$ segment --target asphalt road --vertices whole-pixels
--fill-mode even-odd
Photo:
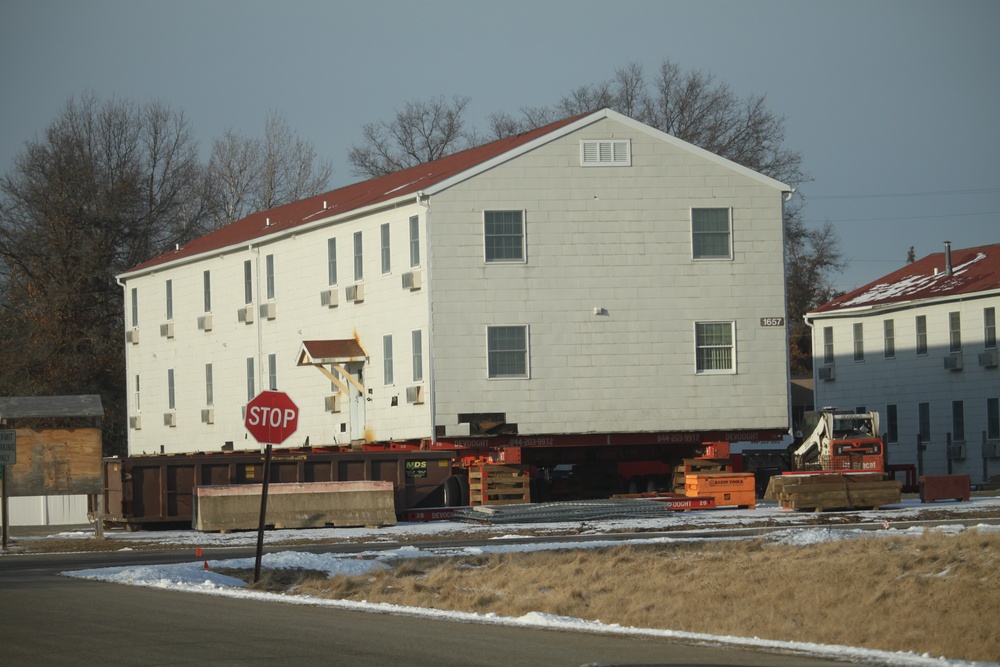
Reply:
[[[55,665],[339,665],[383,667],[387,665],[483,666],[544,665],[726,665],[794,667],[847,664],[829,660],[709,647],[690,646],[667,641],[471,624],[220,597],[97,582],[59,576],[61,571],[99,567],[186,561],[192,558],[190,550],[172,551],[0,556],[0,661],[5,667]],[[252,551],[226,551],[225,557],[252,557]]]

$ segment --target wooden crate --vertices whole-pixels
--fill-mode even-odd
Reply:
[[[816,510],[876,508],[882,505],[901,503],[901,482],[883,479],[882,473],[859,474],[788,474],[772,477],[764,498],[778,501],[784,508]]]
[[[487,464],[471,466],[469,472],[470,506],[491,505],[522,504],[531,502],[530,493],[530,479],[528,474],[524,469],[514,466],[507,466]]]
[[[971,481],[970,476],[966,474],[954,474],[952,475],[943,475],[923,476],[919,477],[919,493],[921,502],[925,503],[940,500],[970,501]]]
[[[675,493],[685,494],[686,476],[693,473],[702,472],[723,472],[728,470],[728,460],[708,459],[684,459],[681,464],[675,467],[673,471],[671,489]]]
[[[717,507],[732,506],[754,509],[756,505],[755,478],[754,473],[711,472],[703,472],[685,475],[685,495],[689,497],[713,497]]]

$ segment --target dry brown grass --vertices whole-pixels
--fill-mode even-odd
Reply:
[[[513,616],[535,611],[629,626],[853,646],[981,661],[1000,661],[1000,534],[968,530],[956,535],[934,533],[916,537],[871,537],[801,546],[773,545],[760,540],[729,542],[680,542],[657,545],[493,555],[477,557],[406,559],[390,570],[355,577],[295,576],[294,594]]]

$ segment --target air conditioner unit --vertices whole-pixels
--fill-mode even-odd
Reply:
[[[138,344],[139,340],[139,331],[138,327],[136,327],[126,332],[126,339],[128,343],[134,344]]]
[[[168,338],[174,338],[174,322],[168,322],[160,325],[160,330],[161,336]]]
[[[164,425],[170,427],[176,427],[176,412],[174,411],[164,412]]]
[[[986,368],[998,368],[998,349],[990,349],[978,355],[979,366]]]
[[[338,293],[336,288],[330,288],[320,292],[321,306],[332,308],[338,306]]]
[[[141,430],[141,415],[137,415],[129,418],[129,425],[131,429],[137,430]]]
[[[206,314],[197,318],[197,326],[199,330],[202,330],[207,332],[212,330],[213,325],[212,318],[212,314]]]
[[[959,353],[957,354],[952,354],[944,358],[944,368],[948,370],[959,371],[963,368],[963,356]]]
[[[966,446],[963,442],[958,444],[953,444],[948,447],[947,455],[949,459],[954,460],[966,459]]]
[[[276,306],[275,302],[268,302],[260,305],[260,316],[266,319],[271,320],[275,319],[276,315]]]
[[[364,301],[364,285],[362,284],[353,285],[347,286],[345,291],[346,301],[359,303]]]
[[[339,413],[341,410],[341,398],[339,394],[333,394],[335,395],[326,396],[324,400],[325,406],[325,411],[333,413]]]
[[[214,408],[206,408],[201,410],[201,419],[202,423],[210,424],[214,424]]]
[[[242,323],[249,324],[253,323],[255,319],[255,313],[254,306],[251,304],[238,309],[238,321]]]
[[[984,442],[982,446],[982,458],[996,458],[1000,457],[1000,442]]]
[[[420,385],[415,386],[407,387],[406,392],[406,399],[409,404],[424,404],[424,387]]]
[[[832,381],[836,379],[836,375],[835,366],[827,366],[819,368],[818,372],[818,376],[820,380],[828,381]]]
[[[411,290],[412,291],[419,290],[422,286],[422,279],[420,271],[414,271],[410,272],[402,273],[402,288]]]

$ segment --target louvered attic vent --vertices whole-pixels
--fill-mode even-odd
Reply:
[[[631,162],[630,140],[581,140],[581,165],[586,166],[630,166]]]

